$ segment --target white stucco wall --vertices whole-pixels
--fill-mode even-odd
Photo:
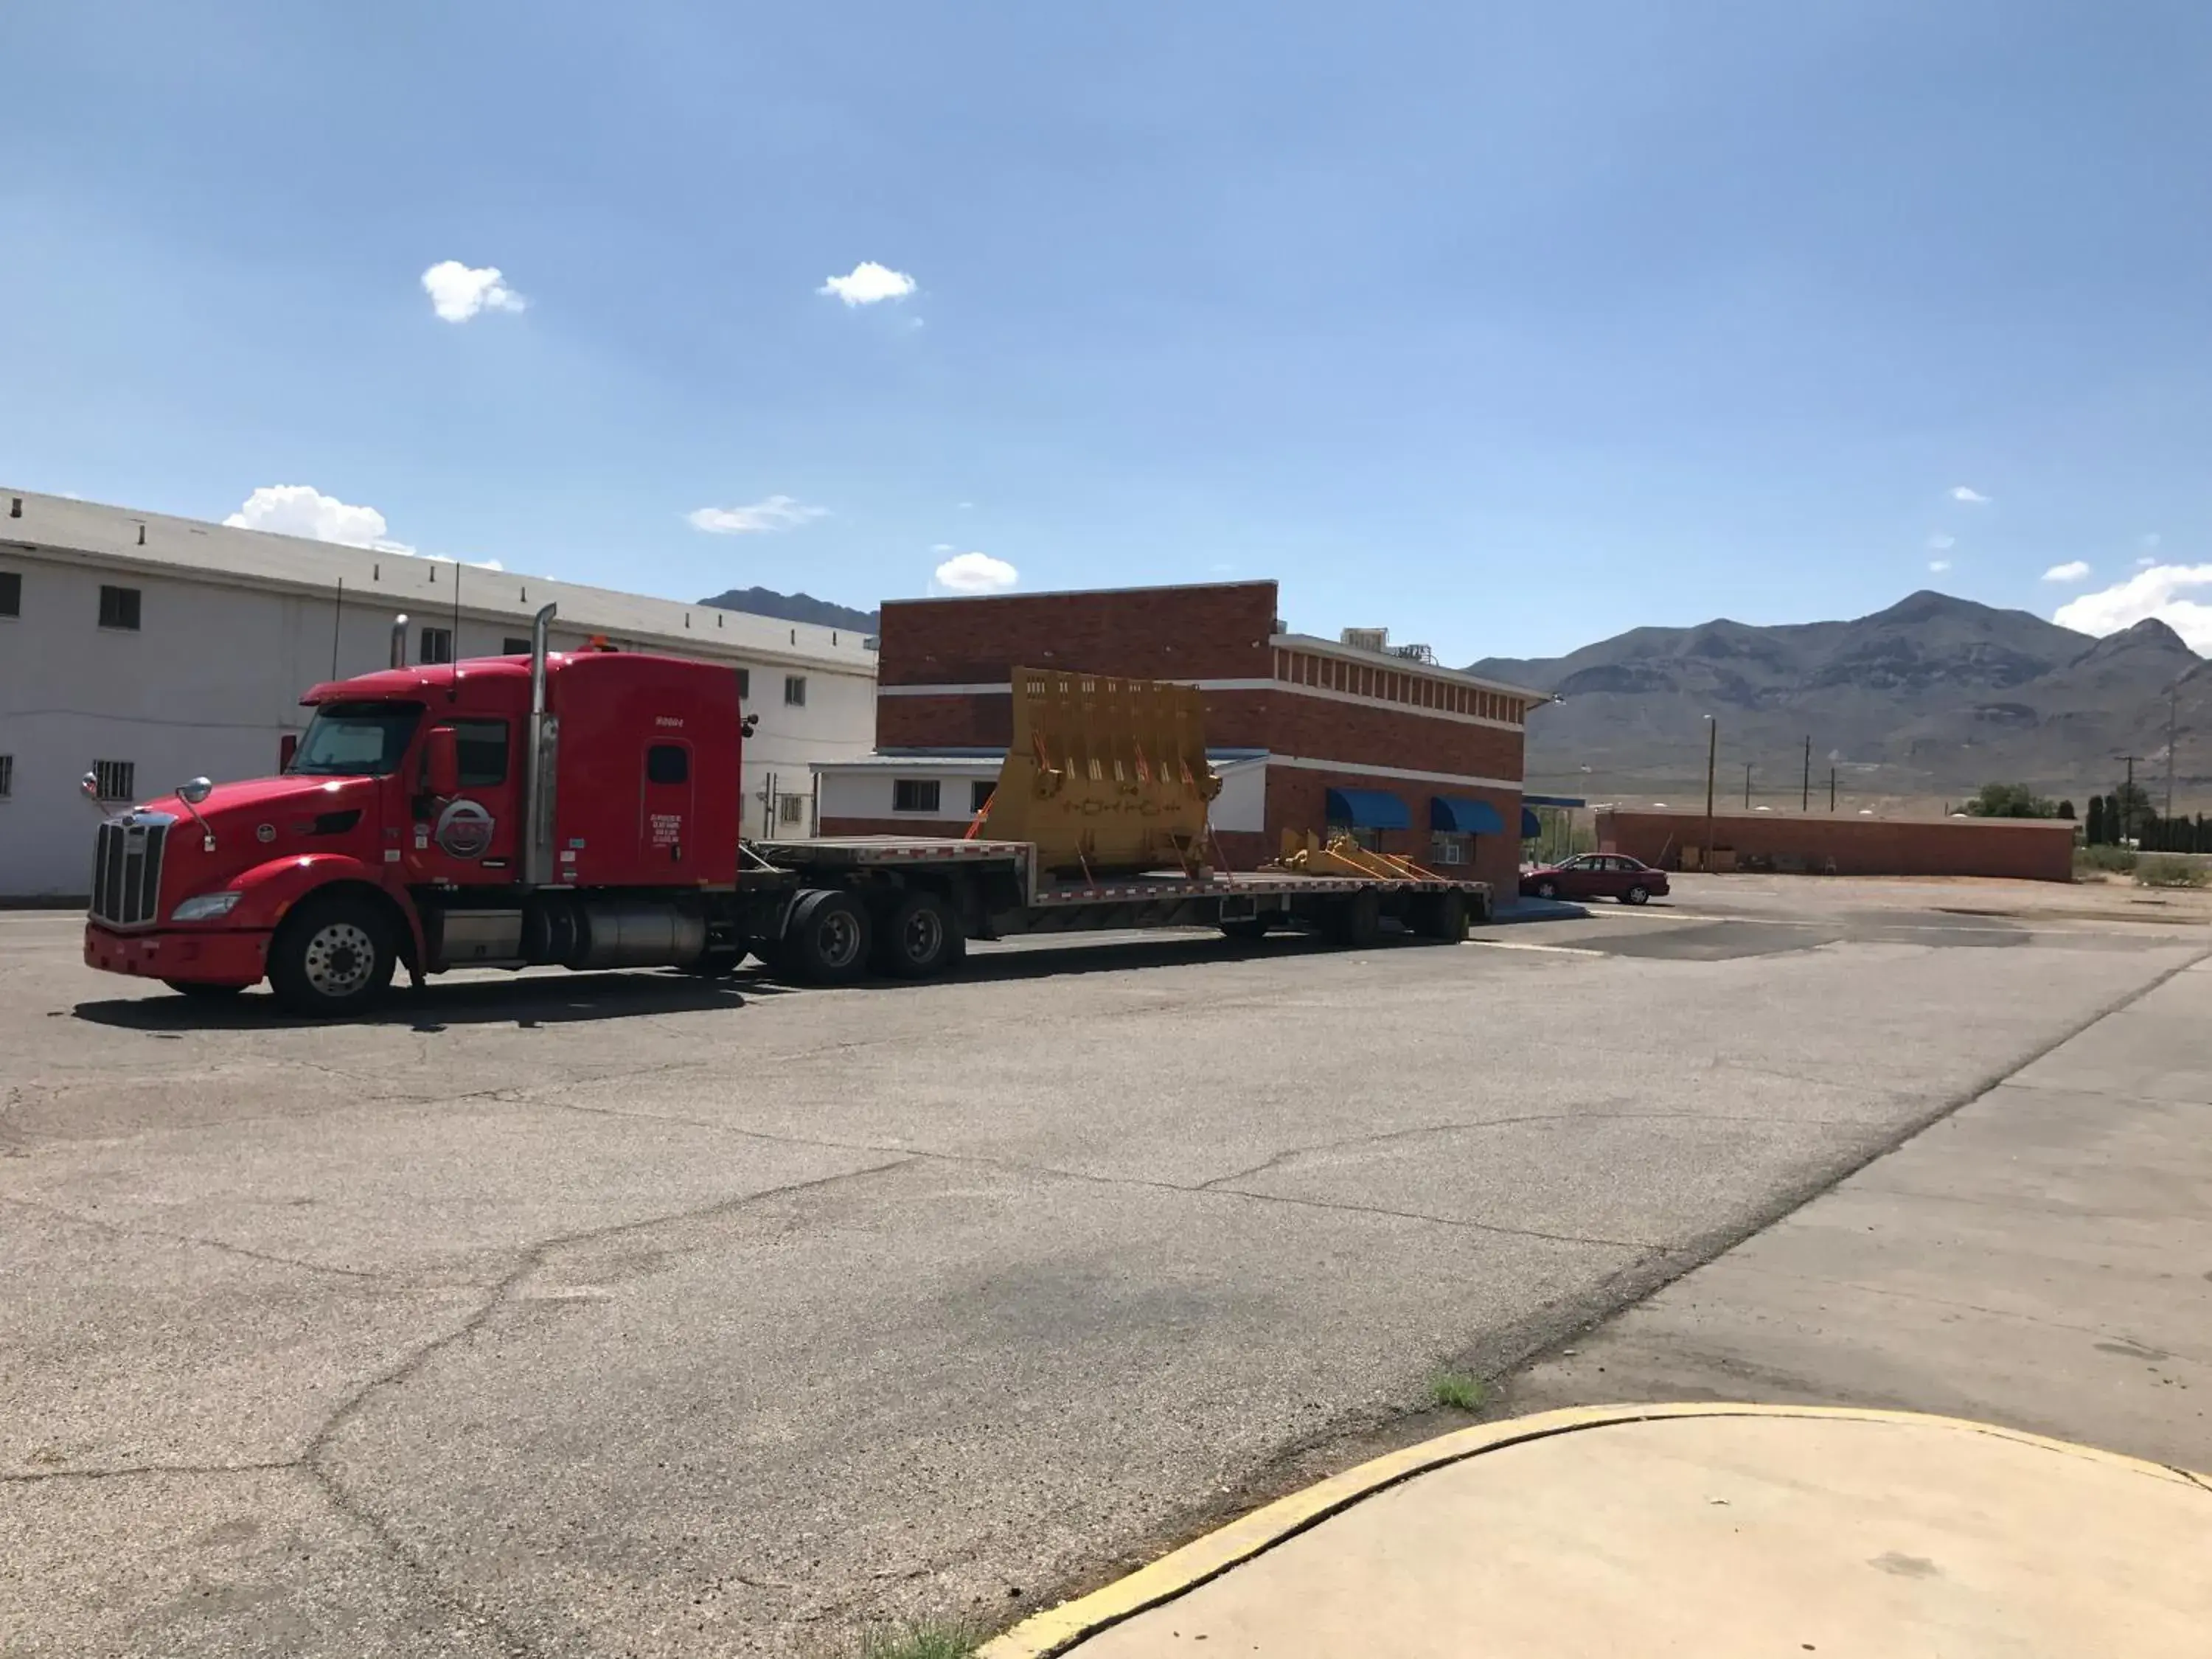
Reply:
[[[198,774],[224,781],[273,772],[283,735],[304,726],[300,693],[331,676],[334,630],[338,677],[386,666],[394,595],[351,593],[341,615],[331,593],[288,592],[224,574],[127,568],[78,550],[26,544],[25,529],[0,519],[0,569],[22,575],[21,617],[0,618],[0,755],[13,756],[11,792],[0,804],[0,898],[82,895],[87,889],[95,813],[78,793],[78,780],[99,760],[135,763],[134,795],[147,799]],[[617,645],[729,661],[747,668],[752,684],[746,711],[761,716],[744,759],[747,833],[770,830],[767,791],[811,795],[812,762],[859,757],[872,749],[873,662],[858,660],[848,633],[836,660],[807,660],[807,640],[828,632],[652,601],[678,618],[690,608],[698,637],[599,629]],[[527,636],[530,604],[518,598],[532,579],[467,573],[457,654],[496,655],[507,638]],[[451,628],[451,565],[407,606],[409,661],[418,660],[423,625]],[[140,591],[140,629],[132,633],[97,627],[102,583]],[[568,627],[569,604],[552,635],[556,649],[586,644],[592,618]],[[785,703],[785,675],[806,677],[805,708]],[[800,823],[772,826],[786,836],[812,827],[811,799]],[[410,577],[429,562],[407,560]],[[368,557],[331,548],[333,558]]]

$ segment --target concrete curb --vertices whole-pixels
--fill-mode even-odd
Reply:
[[[1765,1417],[1942,1425],[2106,1464],[2119,1470],[2212,1492],[2212,1479],[2098,1449],[1962,1419],[1881,1409],[1703,1402],[1577,1407],[1479,1425],[1376,1459],[1273,1502],[1200,1538],[1100,1590],[1034,1615],[978,1650],[977,1659],[1052,1659],[1113,1625],[1168,1602],[1383,1490],[1426,1473],[1496,1449],[1578,1431],[1673,1419]]]

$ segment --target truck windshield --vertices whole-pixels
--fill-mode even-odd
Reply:
[[[398,769],[423,709],[420,704],[388,702],[336,702],[319,706],[302,735],[287,775],[386,775]]]

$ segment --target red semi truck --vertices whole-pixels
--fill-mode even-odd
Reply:
[[[1069,880],[1042,867],[1036,846],[1014,841],[853,838],[750,843],[741,837],[741,752],[749,729],[733,667],[644,653],[548,651],[549,605],[534,620],[532,654],[406,667],[396,633],[393,668],[313,688],[301,700],[313,713],[276,776],[216,786],[202,779],[100,823],[83,959],[97,969],[159,979],[188,996],[229,996],[267,978],[283,1004],[307,1015],[349,1014],[379,1000],[399,965],[416,978],[460,967],[672,968],[720,974],[757,955],[779,972],[817,983],[843,983],[871,971],[916,979],[950,970],[971,938],[1162,925],[1212,926],[1247,939],[1276,927],[1319,928],[1346,945],[1373,944],[1386,915],[1432,937],[1456,938],[1490,912],[1488,888],[1474,882],[1212,871]]]

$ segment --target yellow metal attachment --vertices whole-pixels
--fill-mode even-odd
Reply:
[[[1281,852],[1275,866],[1310,875],[1344,876],[1385,880],[1437,880],[1443,878],[1408,860],[1362,848],[1350,836],[1337,831],[1324,846],[1315,834],[1286,829],[1282,832]]]
[[[1037,846],[1041,867],[1056,873],[1094,876],[1175,868],[1194,872],[1207,866],[1206,808],[1221,787],[1206,763],[1200,696],[1195,689],[1168,683],[1017,667],[1012,670],[1012,739],[988,811],[990,838],[1030,842]]]

